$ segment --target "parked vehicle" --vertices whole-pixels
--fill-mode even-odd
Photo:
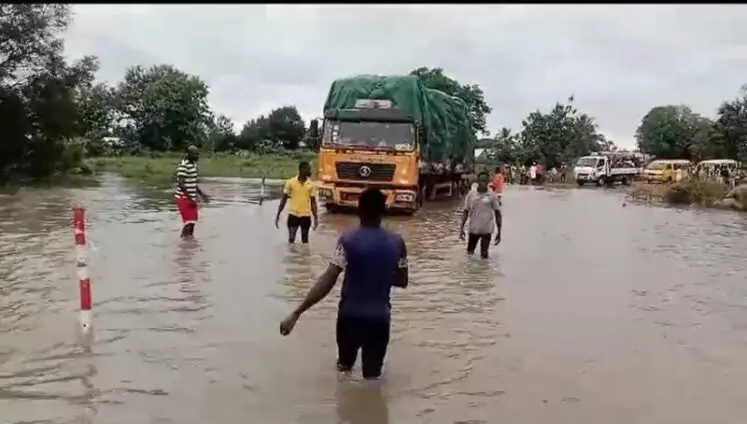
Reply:
[[[701,161],[697,164],[695,170],[697,174],[710,174],[715,172],[717,168],[721,168],[726,167],[732,173],[742,168],[742,164],[738,161],[731,159],[713,159]]]
[[[644,167],[643,174],[643,178],[649,183],[664,183],[676,181],[678,171],[682,174],[687,174],[689,168],[692,163],[686,159],[659,159],[649,163]]]
[[[461,180],[462,166],[473,161],[475,137],[470,125],[465,102],[439,91],[425,88],[416,76],[358,76],[334,81],[327,96],[319,157],[319,199],[328,209],[356,206],[361,192],[368,186],[379,187],[387,196],[388,209],[414,213],[426,199],[434,198],[440,191],[450,195],[457,194],[456,183]]]
[[[574,167],[573,172],[574,178],[579,187],[583,186],[587,183],[593,183],[599,186],[610,185],[620,182],[625,185],[630,184],[640,172],[640,167],[643,160],[643,156],[636,153],[622,152],[601,152],[582,157],[578,159]]]

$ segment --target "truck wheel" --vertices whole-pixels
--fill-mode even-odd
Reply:
[[[338,208],[333,204],[326,204],[324,205],[325,207],[327,212],[333,214],[338,212]]]
[[[630,186],[630,180],[626,177],[622,177],[621,181],[622,185],[628,186],[629,184]]]
[[[585,181],[581,180],[577,180],[576,182],[578,186],[579,187],[583,187],[585,183]]]
[[[607,183],[606,179],[604,177],[600,177],[597,183],[599,187],[604,187]]]

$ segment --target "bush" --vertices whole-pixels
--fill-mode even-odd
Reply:
[[[694,204],[710,205],[715,202],[724,198],[728,191],[728,186],[715,181],[693,179],[679,182],[667,186],[663,194],[664,200],[669,203],[676,204]]]

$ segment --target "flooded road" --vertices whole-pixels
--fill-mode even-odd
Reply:
[[[203,210],[195,242],[179,241],[179,223],[170,191],[144,187],[107,175],[99,187],[87,189],[26,189],[13,196],[0,196],[0,422],[135,424],[146,423],[400,423],[555,423],[742,423],[747,411],[747,280],[745,276],[747,217],[733,213],[667,209],[624,203],[620,193],[589,189],[553,191],[510,187],[506,193],[504,241],[488,261],[466,257],[456,231],[459,219],[457,203],[431,205],[416,218],[390,218],[385,225],[403,234],[408,244],[411,267],[410,288],[393,294],[393,340],[383,381],[376,385],[339,380],[335,371],[334,321],[338,291],[303,317],[290,338],[278,336],[278,323],[304,295],[324,265],[340,232],[356,223],[353,216],[323,215],[309,246],[287,246],[284,231],[273,228],[276,201],[250,205],[247,199],[257,197],[257,186],[242,180],[216,180],[203,184],[215,201]],[[82,340],[76,335],[78,298],[70,207],[80,200],[87,206],[94,303],[94,340]]]

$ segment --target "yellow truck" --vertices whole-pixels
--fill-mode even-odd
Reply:
[[[387,207],[391,210],[411,214],[418,210],[426,198],[431,199],[440,194],[453,195],[461,176],[462,166],[473,159],[474,136],[469,125],[466,105],[459,99],[438,91],[424,88],[416,76],[358,76],[334,81],[326,99],[318,163],[318,198],[328,210],[357,206],[358,197],[367,186],[379,187],[387,196]]]

